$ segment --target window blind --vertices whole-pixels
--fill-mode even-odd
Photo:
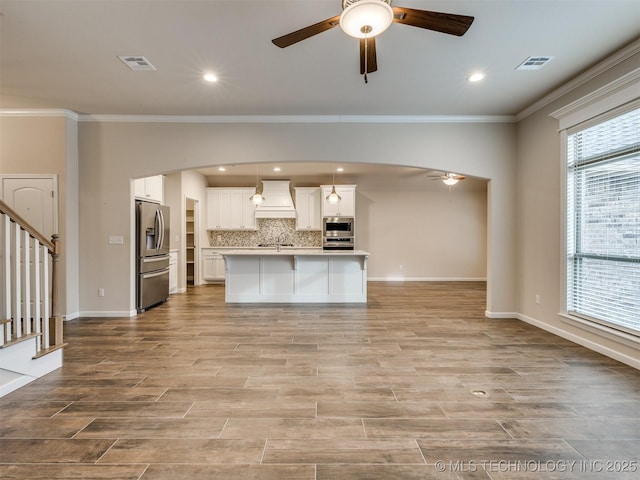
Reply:
[[[568,133],[567,139],[567,309],[569,313],[640,336],[640,108],[636,108],[586,128]]]

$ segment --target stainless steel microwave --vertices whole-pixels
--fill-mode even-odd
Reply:
[[[330,237],[353,237],[355,233],[354,217],[323,217],[323,235],[325,238]]]
[[[355,225],[353,217],[323,217],[323,250],[354,250],[355,246]]]

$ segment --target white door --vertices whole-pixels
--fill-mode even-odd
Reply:
[[[2,175],[0,193],[2,200],[33,227],[50,240],[52,233],[57,233],[58,229],[57,220],[57,176]]]

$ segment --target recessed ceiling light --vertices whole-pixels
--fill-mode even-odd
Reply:
[[[344,170],[344,168],[340,167],[339,167],[335,170],[338,172],[343,172]]]
[[[219,166],[217,170],[221,172],[225,172],[226,170],[227,169],[223,166]]]
[[[203,75],[204,80],[213,83],[218,81],[218,77],[215,74],[211,73],[207,73]]]
[[[485,77],[485,75],[484,74],[480,72],[477,72],[472,74],[468,77],[468,81],[471,82],[478,82],[484,79]]]
[[[488,396],[488,392],[484,390],[478,389],[473,389],[469,392],[473,395],[477,397],[484,397]]]
[[[281,168],[279,167],[274,167],[273,170],[275,172],[280,172],[281,170]]]

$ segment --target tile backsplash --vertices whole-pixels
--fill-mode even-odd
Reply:
[[[257,226],[257,230],[253,231],[226,231],[222,230],[208,231],[209,247],[252,247],[262,244],[273,244],[277,243],[286,244],[291,244],[302,247],[322,247],[322,235],[320,231],[296,231],[295,226],[295,219],[268,218],[256,219]]]

